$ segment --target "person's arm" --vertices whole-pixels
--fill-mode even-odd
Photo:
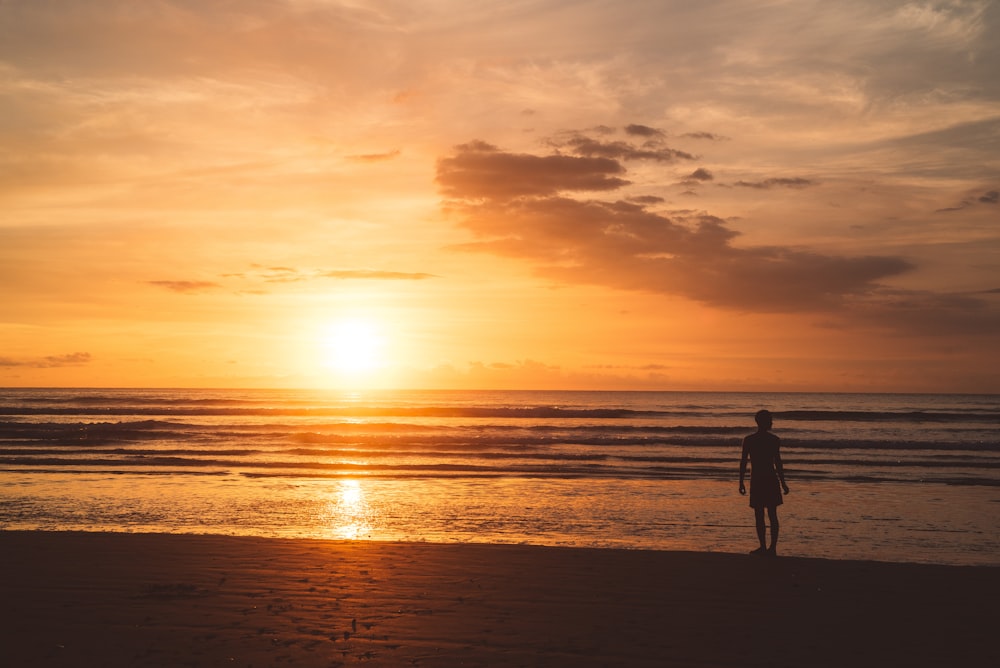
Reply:
[[[745,476],[749,452],[748,449],[748,445],[746,439],[743,440],[739,476],[739,492],[742,496],[746,494],[745,481]]]
[[[780,445],[775,448],[774,459],[775,470],[785,495],[789,493],[789,489],[786,483],[784,474],[783,465],[780,454]]]

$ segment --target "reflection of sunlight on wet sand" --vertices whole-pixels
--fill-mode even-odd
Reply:
[[[328,529],[331,537],[349,540],[355,540],[367,537],[372,530],[368,520],[369,511],[360,482],[356,480],[344,480],[339,482],[339,489],[334,498],[330,501],[328,509],[329,517]]]

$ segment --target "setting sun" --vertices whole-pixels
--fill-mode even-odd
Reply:
[[[377,370],[384,366],[385,361],[383,356],[385,340],[378,327],[371,321],[359,319],[351,319],[335,323],[329,327],[324,336],[325,364],[339,372],[351,375],[369,373]]]

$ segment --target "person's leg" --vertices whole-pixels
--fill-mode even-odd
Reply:
[[[756,526],[756,530],[760,546],[759,549],[752,552],[755,554],[763,554],[766,550],[766,544],[765,537],[766,533],[764,515],[764,508],[760,507],[754,507]]]
[[[767,508],[771,531],[771,541],[769,551],[772,555],[776,555],[776,550],[779,534],[779,523],[777,511],[777,506],[771,506]]]

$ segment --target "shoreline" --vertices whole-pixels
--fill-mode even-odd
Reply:
[[[791,666],[1000,664],[990,609],[1000,595],[1000,567],[913,564],[784,557],[765,559],[735,554],[488,544],[385,543],[177,534],[0,531],[0,593],[6,598],[0,640],[13,666],[137,665],[332,666],[353,664],[439,666],[638,665]]]

